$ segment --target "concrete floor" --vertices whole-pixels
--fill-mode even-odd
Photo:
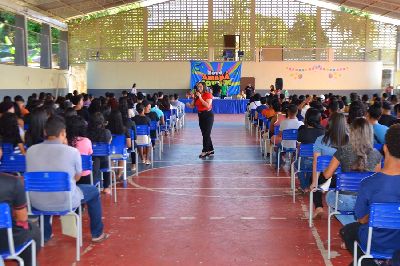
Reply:
[[[102,195],[105,228],[111,235],[108,240],[100,244],[91,244],[90,239],[88,218],[86,212],[84,218],[84,243],[80,262],[75,262],[75,240],[61,235],[58,219],[54,219],[55,235],[39,254],[40,265],[136,265],[140,266],[151,265],[157,266],[164,265],[241,265],[245,266],[272,265],[348,265],[351,261],[351,255],[346,251],[339,250],[340,240],[338,234],[340,224],[335,220],[333,224],[333,248],[335,257],[330,261],[324,258],[326,246],[327,218],[315,222],[315,228],[309,229],[307,221],[308,196],[298,195],[296,203],[292,203],[290,193],[290,180],[286,172],[282,171],[278,177],[273,169],[263,162],[254,137],[249,135],[245,128],[243,115],[217,115],[212,135],[216,153],[213,159],[202,160],[197,157],[201,150],[201,134],[197,124],[197,116],[190,113],[184,130],[174,135],[171,147],[166,142],[165,151],[161,160],[157,159],[154,170],[147,168],[137,177],[130,179],[127,188],[121,186],[118,190],[118,203],[113,203],[110,197]]]

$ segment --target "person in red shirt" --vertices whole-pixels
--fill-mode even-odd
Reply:
[[[196,107],[198,111],[199,123],[203,138],[203,147],[202,152],[199,156],[199,158],[204,158],[208,156],[214,156],[214,150],[211,138],[211,133],[214,121],[214,115],[212,111],[212,101],[213,97],[212,94],[206,91],[206,84],[203,82],[199,82],[196,87],[196,91],[192,102],[186,104],[191,108]]]

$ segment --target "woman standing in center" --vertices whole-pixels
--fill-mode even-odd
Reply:
[[[212,94],[206,91],[206,86],[204,82],[199,82],[196,87],[196,91],[194,96],[194,100],[190,103],[186,104],[191,108],[196,107],[198,111],[199,122],[199,126],[201,130],[203,138],[203,147],[202,152],[199,156],[199,158],[204,158],[208,156],[214,156],[214,150],[211,138],[211,133],[214,121],[214,115],[212,111],[212,101],[213,97]]]

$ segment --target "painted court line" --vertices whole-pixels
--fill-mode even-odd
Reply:
[[[162,188],[152,187],[147,187],[144,189],[160,190],[288,190],[288,188],[205,188],[200,187],[198,188],[194,187],[182,188],[184,187],[179,188],[173,187],[166,187]],[[116,189],[125,190],[132,190],[143,189],[143,188],[134,187],[132,188],[123,188],[121,187]]]
[[[165,217],[150,217],[150,220],[164,220],[167,218]]]
[[[318,232],[314,225],[311,229],[312,234],[316,242],[318,248],[324,260],[326,266],[333,266],[332,262],[327,258],[327,251],[324,247],[323,241],[322,241],[320,236],[318,233]],[[301,202],[301,206],[305,217],[307,217],[309,216],[308,207],[302,203]]]
[[[285,217],[270,217],[271,220],[287,220],[287,218]]]
[[[121,217],[118,219],[125,220],[133,220],[136,218],[134,217]]]
[[[239,219],[244,220],[256,220],[256,217],[242,217]]]
[[[143,179],[231,179],[229,180],[236,179],[290,179],[290,177],[286,176],[278,176],[280,177],[274,176],[266,176],[262,177],[250,176],[234,176],[236,177],[228,176],[215,177],[193,176],[145,176],[132,176],[132,178]]]
[[[220,220],[225,219],[225,217],[209,217],[210,220]]]
[[[194,217],[180,217],[181,220],[193,220],[197,218]]]

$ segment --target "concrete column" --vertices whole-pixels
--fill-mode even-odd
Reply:
[[[210,61],[214,61],[215,51],[215,49],[213,39],[213,27],[214,29],[213,20],[213,0],[208,0],[208,47],[209,53],[208,51],[209,56],[208,60]]]
[[[68,32],[66,31],[61,31],[60,34],[59,53],[59,63],[60,69],[68,69],[69,65],[68,58]]]
[[[41,36],[40,34],[41,45],[40,56],[41,54],[40,63],[40,67],[42,68],[51,69],[52,67],[52,47],[51,42],[52,44],[51,31],[51,26],[47,24],[42,24],[41,27]]]
[[[148,61],[148,11],[147,7],[144,7],[143,10],[143,45],[142,58],[140,54],[140,53],[136,55],[138,59],[136,60],[138,61],[142,61],[140,60],[147,61]]]
[[[256,15],[255,11],[256,7],[256,3],[255,0],[251,0],[250,5],[250,44],[251,60],[253,61],[257,61],[256,48]]]
[[[26,17],[22,15],[16,14],[15,17],[15,24],[16,28],[15,37],[15,63],[16,65],[27,66],[27,49],[28,51],[27,42],[27,21]]]

